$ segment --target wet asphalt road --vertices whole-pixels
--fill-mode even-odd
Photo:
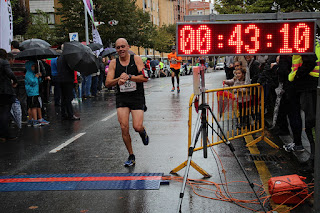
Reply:
[[[81,121],[61,121],[57,110],[52,103],[47,106],[48,114],[46,118],[52,123],[48,126],[34,128],[24,126],[21,131],[19,139],[0,144],[0,175],[71,174],[87,173],[91,174],[100,173],[163,173],[169,176],[169,172],[187,159],[187,130],[189,98],[193,91],[192,76],[181,76],[180,81],[181,93],[171,93],[171,78],[151,79],[145,86],[146,98],[148,110],[145,114],[144,124],[150,137],[150,143],[147,147],[143,145],[139,136],[130,125],[130,129],[136,160],[136,166],[132,168],[124,168],[123,164],[128,155],[122,140],[121,133],[116,114],[114,94],[105,90],[100,97],[85,100],[80,104],[74,104],[75,114],[81,117]],[[63,191],[0,192],[0,212],[104,212],[164,212],[169,213],[177,211],[181,183],[172,180],[169,185],[160,186],[160,190],[97,190]],[[182,205],[182,212],[251,212],[234,204],[202,198],[194,194],[191,188],[187,186]],[[228,147],[223,144],[215,147],[227,172],[228,181],[244,181],[245,178]],[[253,161],[248,160],[248,150],[243,139],[237,139],[234,143],[237,155],[245,168],[252,182],[262,184]],[[208,180],[220,183],[220,178],[215,159],[209,150],[208,159],[204,159],[201,152],[194,153],[193,160],[205,170],[213,176]],[[206,74],[206,88],[219,88],[225,76],[224,70]],[[231,186],[229,190],[252,191],[247,183],[237,183]],[[283,174],[286,168],[282,166],[271,164],[273,176]],[[80,137],[65,147],[55,152],[58,146],[81,133]],[[191,168],[189,174],[189,178],[201,179],[202,175]],[[269,147],[263,144],[259,148],[268,152]],[[185,171],[183,168],[176,176],[183,176]],[[261,211],[258,205],[250,206]],[[254,198],[253,194],[242,198]]]

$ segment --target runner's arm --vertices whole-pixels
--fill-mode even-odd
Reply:
[[[109,67],[109,68],[105,84],[106,87],[111,87],[117,85],[118,81],[119,81],[120,77],[118,78],[114,78],[115,76],[115,70],[116,60],[114,59],[110,62]]]
[[[148,80],[148,78],[144,77],[142,74],[142,70],[144,69],[144,65],[142,60],[140,56],[136,55],[134,55],[135,64],[136,64],[139,74],[139,75],[136,76],[132,75],[130,80],[136,82],[140,83],[143,82],[147,82]]]

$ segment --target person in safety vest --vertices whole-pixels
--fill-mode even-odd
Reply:
[[[300,103],[301,110],[303,110],[305,114],[305,131],[311,146],[311,153],[309,161],[309,168],[306,169],[308,172],[313,171],[314,165],[315,144],[313,135],[312,130],[315,126],[316,115],[317,89],[319,75],[320,49],[320,45],[318,41],[316,42],[315,50],[316,54],[306,55],[294,55],[292,59],[292,65],[291,72],[288,77],[288,80],[294,83]]]

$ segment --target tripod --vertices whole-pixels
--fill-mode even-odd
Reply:
[[[264,212],[267,213],[259,197],[254,189],[254,184],[250,180],[246,172],[239,159],[235,153],[235,148],[227,138],[224,132],[212,110],[208,104],[206,104],[205,97],[205,89],[204,74],[204,70],[203,65],[200,70],[201,82],[201,88],[202,102],[198,109],[201,111],[201,123],[199,129],[197,130],[193,146],[190,146],[188,152],[188,158],[186,168],[182,185],[179,197],[178,212],[181,212],[182,203],[187,180],[192,158],[193,153],[200,135],[202,132],[203,146],[203,154],[204,158],[207,158],[207,149],[208,129],[208,125],[206,113],[209,109],[209,111],[214,120],[217,125],[218,129],[221,134],[219,135],[216,131],[217,136],[227,145],[235,158],[250,186],[258,200]]]

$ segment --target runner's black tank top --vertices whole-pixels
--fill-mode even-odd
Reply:
[[[116,100],[117,102],[121,102],[121,101],[133,103],[141,103],[145,104],[145,100],[143,83],[136,83],[137,85],[137,89],[136,91],[128,92],[120,92],[120,89],[118,84],[117,83]],[[116,60],[115,77],[113,78],[118,78],[124,71],[128,74],[135,75],[135,76],[140,75],[134,60],[134,55],[130,55],[130,61],[128,65],[129,66],[122,66],[118,57]]]

